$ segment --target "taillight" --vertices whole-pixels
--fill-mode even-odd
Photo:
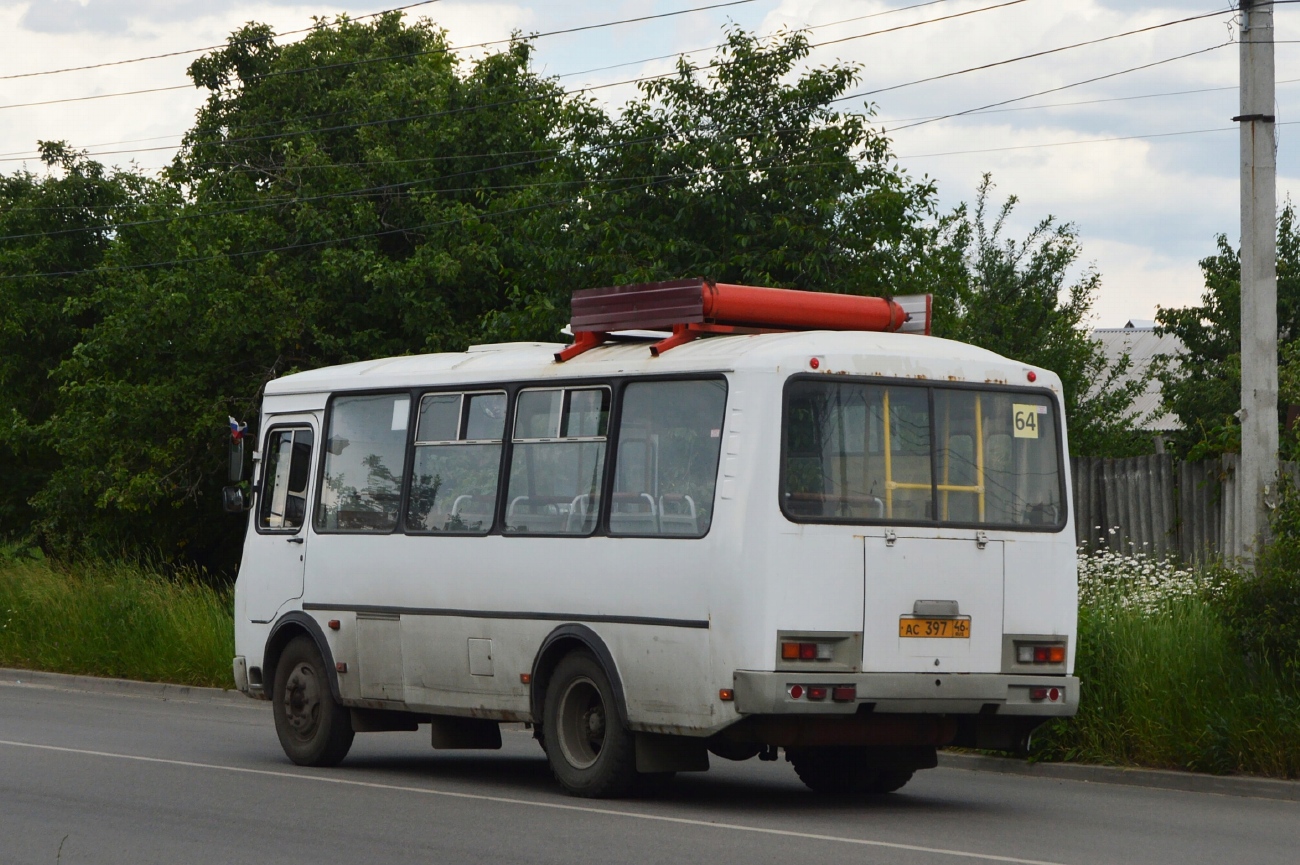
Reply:
[[[806,691],[808,700],[824,700],[827,696],[828,692],[828,688],[824,686],[810,685]]]
[[[1059,688],[1055,687],[1045,687],[1039,686],[1029,688],[1029,695],[1031,700],[1037,701],[1048,700],[1052,702],[1058,701],[1061,697],[1061,692]]]
[[[801,642],[781,642],[781,656],[783,660],[833,660],[833,645],[829,643]]]
[[[1032,663],[1037,664],[1064,664],[1066,659],[1066,646],[1058,644],[1023,644],[1017,646],[1017,662],[1024,664]]]
[[[838,702],[852,702],[856,700],[856,686],[835,686],[831,691],[832,700]]]

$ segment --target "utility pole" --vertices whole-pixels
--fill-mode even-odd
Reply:
[[[1273,0],[1240,0],[1240,115],[1234,118],[1240,127],[1241,265],[1241,465],[1239,477],[1241,532],[1245,562],[1252,570],[1269,532],[1269,505],[1275,495],[1278,475],[1276,213],[1276,185]]]

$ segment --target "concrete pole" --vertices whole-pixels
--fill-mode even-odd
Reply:
[[[1240,524],[1245,565],[1252,568],[1269,532],[1269,506],[1275,495],[1278,472],[1276,224],[1273,0],[1240,0],[1241,24],[1240,47],[1240,115],[1234,119],[1240,124],[1241,266],[1241,415]]]

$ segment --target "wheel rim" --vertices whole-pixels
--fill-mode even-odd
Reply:
[[[311,665],[304,662],[295,666],[286,681],[283,700],[283,709],[288,728],[295,737],[304,740],[310,739],[320,723],[321,695],[319,679]]]
[[[607,719],[606,709],[598,687],[590,678],[580,677],[569,683],[560,699],[558,723],[558,739],[565,760],[576,769],[586,769],[595,764],[599,757],[605,739]]]

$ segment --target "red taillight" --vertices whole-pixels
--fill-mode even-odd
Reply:
[[[799,643],[799,660],[816,660],[817,656],[817,645],[814,643]]]
[[[852,702],[856,700],[856,686],[837,686],[832,689],[831,697],[833,701],[840,702]]]
[[[807,696],[809,700],[824,700],[827,696],[828,691],[827,687],[812,685],[807,688]]]
[[[1049,689],[1045,687],[1031,687],[1029,694],[1031,700],[1037,701],[1047,699],[1049,693]]]
[[[1050,651],[1051,647],[1047,646],[1034,646],[1034,663],[1048,663],[1050,658]]]

